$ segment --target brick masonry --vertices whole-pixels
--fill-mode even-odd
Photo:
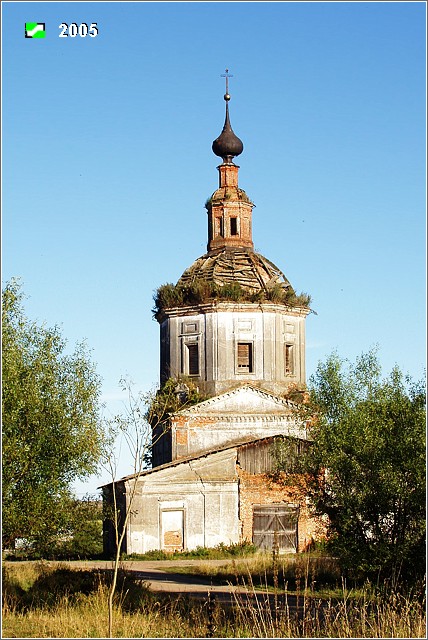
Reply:
[[[310,517],[305,501],[300,500],[295,491],[281,483],[275,482],[269,474],[251,474],[238,467],[240,506],[239,516],[241,528],[241,539],[251,542],[253,534],[253,505],[258,505],[278,503],[298,504],[300,508],[298,526],[298,551],[306,551],[314,541],[324,537],[325,529],[321,520]]]

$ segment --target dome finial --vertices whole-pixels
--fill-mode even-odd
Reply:
[[[228,81],[229,77],[233,77],[233,75],[228,73],[230,72],[229,71],[226,67],[225,73],[220,75],[222,76],[220,77],[225,77],[226,87],[226,91],[224,96],[224,100],[227,101],[231,100],[230,99],[230,97],[228,89]]]
[[[212,143],[212,151],[223,159],[223,163],[228,164],[233,163],[233,158],[243,152],[243,143],[234,133],[230,125],[228,103],[230,100],[230,96],[228,90],[228,79],[233,76],[230,74],[228,69],[226,69],[225,74],[221,74],[221,77],[225,77],[226,81],[226,92],[223,99],[226,101],[226,114],[224,126],[221,135]]]

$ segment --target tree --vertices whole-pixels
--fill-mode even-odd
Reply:
[[[113,632],[114,615],[113,604],[116,590],[120,561],[127,529],[131,516],[135,509],[134,503],[138,492],[138,483],[143,473],[150,466],[152,446],[159,441],[169,429],[169,418],[171,413],[197,403],[204,399],[195,384],[185,377],[179,380],[170,378],[156,393],[134,392],[132,383],[129,379],[121,378],[120,383],[122,390],[127,392],[127,401],[122,414],[117,415],[108,422],[109,441],[111,445],[121,434],[133,462],[133,474],[122,480],[117,480],[117,460],[112,447],[106,449],[104,456],[104,466],[111,477],[111,483],[103,487],[103,502],[105,526],[114,536],[113,572],[108,601],[108,638],[114,637]]]
[[[104,457],[104,466],[111,476],[111,484],[103,487],[103,505],[105,526],[114,532],[114,554],[112,580],[109,588],[108,605],[108,638],[114,637],[113,633],[114,613],[113,605],[117,584],[121,554],[128,523],[134,508],[134,501],[136,494],[138,481],[146,467],[147,461],[147,456],[151,446],[151,432],[146,416],[147,412],[148,396],[141,392],[134,394],[131,381],[123,378],[119,381],[123,391],[127,391],[128,403],[124,408],[124,414],[117,415],[108,422],[108,430],[111,444],[117,439],[118,435],[122,435],[133,461],[133,470],[131,486],[128,495],[122,493],[119,487],[121,483],[117,481],[117,460],[112,447],[106,450]]]
[[[361,356],[353,366],[334,354],[321,364],[310,381],[308,399],[301,409],[302,417],[308,420],[310,438],[314,441],[302,454],[290,458],[283,449],[277,459],[287,478],[307,496],[316,516],[327,516],[328,544],[350,576],[414,580],[424,575],[425,567],[425,385],[422,381],[415,383],[396,367],[386,379],[381,379],[381,370],[375,350]]]
[[[22,302],[23,294],[18,280],[11,280],[5,287],[2,294],[2,406],[3,425],[2,456],[3,492],[3,544],[12,547],[16,538],[24,538],[37,549],[47,548],[53,541],[70,530],[70,502],[72,498],[71,483],[77,478],[82,479],[95,471],[103,446],[103,432],[99,415],[100,380],[83,344],[78,344],[71,356],[65,353],[65,343],[57,327],[47,328],[29,320],[24,314]]]
[[[103,552],[103,517],[102,502],[97,496],[89,495],[85,495],[82,499],[73,498],[70,502],[69,507],[67,510],[69,526],[68,532],[52,547],[44,557],[50,557],[58,559],[67,558],[65,559],[76,558],[80,559],[87,558],[101,557]]]

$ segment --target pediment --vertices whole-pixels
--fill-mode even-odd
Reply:
[[[257,388],[250,385],[245,385],[229,392],[224,393],[177,412],[179,415],[187,415],[198,414],[199,416],[222,415],[263,415],[268,414],[283,415],[292,413],[295,407],[294,403]]]

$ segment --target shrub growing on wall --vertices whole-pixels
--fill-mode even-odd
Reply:
[[[206,303],[226,301],[255,303],[270,302],[291,307],[309,307],[311,300],[310,295],[303,293],[298,295],[291,289],[286,289],[279,284],[254,292],[245,288],[238,283],[231,282],[219,285],[207,280],[196,279],[190,284],[176,284],[169,283],[159,286],[154,295],[154,305],[153,312],[156,317],[163,309],[189,306]]]

